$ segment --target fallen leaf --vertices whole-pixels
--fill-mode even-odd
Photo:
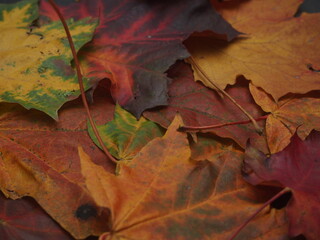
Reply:
[[[114,170],[107,158],[92,141],[87,132],[87,123],[86,114],[80,99],[66,104],[60,111],[60,121],[56,122],[41,112],[35,111],[28,111],[17,105],[1,103],[0,108],[0,189],[8,196],[15,199],[24,196],[32,196],[49,215],[76,238],[84,238],[90,235],[97,235],[109,228],[106,222],[109,211],[98,207],[84,187],[84,180],[80,172],[80,165],[77,148],[80,143],[96,162],[112,172]],[[92,113],[97,123],[104,124],[106,120],[111,120],[114,108],[111,97],[106,95],[105,89],[96,89],[95,104],[91,106]]]
[[[168,73],[173,80],[169,88],[169,93],[170,99],[167,107],[153,111],[145,111],[144,116],[149,119],[160,124],[162,127],[167,127],[173,119],[176,113],[179,112],[186,126],[203,126],[221,124],[249,120],[229,99],[220,97],[216,92],[209,89],[200,83],[195,83],[190,65],[179,61]],[[222,137],[231,138],[244,148],[249,137],[255,140],[256,145],[265,152],[268,152],[265,138],[258,135],[254,127],[249,123],[205,130],[201,131],[214,133]],[[226,91],[242,106],[254,117],[261,117],[264,113],[260,107],[255,103],[248,89],[248,82],[243,79],[233,86],[229,87]],[[263,127],[264,121],[260,121],[260,126]]]
[[[13,4],[0,4],[1,19],[0,22],[0,30],[2,34],[0,41],[0,101],[5,102],[18,103],[28,109],[34,108],[46,113],[54,119],[58,119],[57,110],[66,102],[76,98],[80,94],[77,77],[71,66],[72,54],[62,24],[58,21],[39,27],[30,28],[31,23],[38,18],[38,4],[36,0],[26,0]],[[77,21],[67,21],[77,50],[87,42],[91,40],[97,21],[88,18]],[[90,84],[85,80],[87,89]]]
[[[113,120],[103,125],[96,126],[100,135],[107,148],[113,156],[119,160],[123,161],[127,161],[132,160],[137,153],[150,141],[155,138],[163,135],[162,130],[157,124],[153,122],[148,120],[143,117],[138,120],[132,115],[118,105],[116,105],[114,115],[114,120]],[[88,124],[88,128],[90,136],[96,144],[101,148],[95,135],[90,124]]]
[[[320,25],[316,23],[320,22],[320,13],[314,14],[302,14],[300,18],[295,18],[294,15],[301,0],[280,1],[274,0],[270,1],[258,0],[253,1],[233,1],[215,4],[222,16],[238,30],[246,34],[230,43],[210,37],[195,37],[185,42],[194,59],[208,75],[211,81],[224,88],[229,84],[234,84],[238,75],[243,75],[257,86],[262,88],[272,95],[276,100],[288,93],[305,93],[310,91],[319,89],[320,73],[312,70],[320,68],[319,61],[320,41]],[[195,79],[203,82],[210,87],[208,81],[195,69]]]
[[[231,149],[223,153],[213,154],[208,160],[204,159],[197,161],[190,159],[191,152],[188,145],[187,134],[175,131],[182,123],[180,117],[176,117],[163,137],[152,140],[139,152],[129,165],[123,165],[120,176],[112,175],[92,162],[89,156],[79,146],[79,152],[83,174],[86,179],[87,188],[98,204],[111,209],[111,231],[100,236],[100,240],[109,239],[225,239],[233,233],[239,224],[245,220],[250,212],[254,212],[265,200],[261,195],[257,195],[250,186],[243,181],[240,172],[242,153]],[[283,210],[267,209],[256,219],[239,235],[239,239],[266,239],[265,235],[274,239],[283,239],[286,235],[286,222]]]
[[[275,154],[268,158],[262,153],[250,146],[246,149],[245,168],[245,179],[252,184],[273,184],[276,182],[280,183],[283,187],[289,187],[292,192],[292,197],[286,207],[289,221],[289,235],[294,236],[302,234],[309,240],[317,240],[320,235],[318,226],[320,222],[320,210],[319,205],[320,199],[319,188],[320,180],[319,176],[320,166],[318,158],[320,154],[320,132],[312,131],[305,141],[301,140],[296,133],[292,138],[290,144],[282,151]]]
[[[250,84],[250,91],[257,104],[261,106],[264,111],[271,113],[266,120],[266,127],[265,129],[269,148],[271,153],[275,153],[284,149],[290,142],[291,137],[297,132],[298,136],[303,139],[305,139],[313,129],[320,130],[320,99],[312,96],[292,97],[281,99],[277,102],[267,93],[262,89]]]
[[[65,231],[38,206],[32,199],[25,198],[17,200],[13,200],[5,198],[1,192],[0,194],[0,235],[2,239],[23,239],[34,240],[38,239],[55,240],[72,240],[73,238]]]
[[[84,73],[88,76],[94,76],[100,79],[107,77],[112,80],[112,94],[116,102],[123,106],[138,118],[145,109],[167,104],[167,86],[169,80],[164,73],[177,59],[184,59],[190,55],[182,43],[192,32],[210,30],[220,34],[226,34],[229,41],[239,34],[211,8],[209,1],[205,0],[194,1],[190,0],[168,2],[164,1],[146,1],[126,0],[120,2],[116,0],[107,1],[96,1],[94,5],[91,1],[83,1],[71,4],[71,1],[60,1],[60,7],[65,17],[81,17],[92,16],[101,18],[93,40],[86,48],[81,51],[80,55],[84,61],[83,65]],[[49,4],[45,1],[41,1],[41,7],[42,15],[49,16],[52,20],[57,18]]]

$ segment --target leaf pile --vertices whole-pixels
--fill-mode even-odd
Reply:
[[[172,239],[191,240],[195,239],[280,240],[299,239],[318,240],[320,219],[319,170],[320,145],[320,59],[319,55],[320,13],[310,10],[304,12],[309,3],[298,0],[278,1],[249,0],[245,1],[188,0],[166,1],[144,0],[97,0],[93,1],[55,0],[57,5],[67,23],[76,49],[91,114],[103,143],[115,160],[116,164],[107,157],[82,104],[74,60],[66,34],[60,19],[49,1],[24,0],[20,1],[0,1],[0,134],[0,239],[87,239],[111,240],[122,239]]]

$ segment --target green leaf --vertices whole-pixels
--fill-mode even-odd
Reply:
[[[120,160],[125,160],[125,161],[133,159],[138,152],[149,142],[154,138],[163,136],[164,132],[157,124],[142,117],[138,120],[132,115],[128,112],[120,107],[120,105],[116,105],[114,117],[114,120],[111,121],[104,125],[97,126],[98,130],[103,141],[105,145],[112,155],[116,158]],[[90,136],[96,144],[101,148],[90,124],[88,124],[88,129]]]
[[[70,63],[73,58],[65,32],[60,21],[52,22],[37,28],[30,29],[30,25],[38,16],[38,8],[37,1],[33,0],[31,1],[24,1],[14,4],[0,4],[0,30],[1,34],[0,43],[0,102],[7,102],[18,103],[28,109],[32,108],[37,109],[46,113],[56,120],[58,117],[57,112],[60,107],[66,102],[76,98],[80,93],[76,74]],[[78,21],[71,19],[67,21],[77,51],[86,43],[92,39],[93,33],[97,25],[97,21],[90,18],[86,18]],[[85,79],[86,90],[90,87],[88,79]]]

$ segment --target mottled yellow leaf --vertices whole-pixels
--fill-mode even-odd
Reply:
[[[16,4],[0,4],[0,10],[2,13],[0,20],[0,30],[1,34],[0,43],[0,101],[18,103],[28,109],[33,108],[41,110],[57,120],[57,111],[65,102],[76,98],[79,94],[79,88],[75,72],[71,66],[72,54],[62,24],[58,21],[32,29],[29,27],[32,22],[37,19],[38,15],[37,1],[22,1]],[[77,49],[90,40],[97,23],[87,18],[76,22],[71,19],[68,22],[69,27]],[[90,86],[86,80],[86,89]]]

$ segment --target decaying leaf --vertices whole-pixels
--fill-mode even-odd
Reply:
[[[100,236],[100,240],[107,239],[227,239],[233,232],[248,216],[249,212],[254,212],[265,199],[262,195],[256,195],[251,187],[243,181],[240,172],[242,153],[231,149],[224,152],[212,153],[208,159],[196,160],[190,159],[191,153],[187,139],[187,134],[175,131],[182,123],[180,117],[176,117],[163,137],[154,139],[141,150],[132,161],[130,165],[123,165],[120,176],[116,176],[107,172],[102,168],[94,164],[86,153],[79,147],[83,175],[86,179],[87,188],[98,204],[111,209],[111,231]],[[283,239],[286,235],[286,222],[283,210],[267,209],[240,234],[238,239],[268,239],[264,236],[274,237],[272,239]]]
[[[66,104],[60,111],[60,121],[56,122],[44,114],[35,110],[28,111],[18,105],[1,103],[0,108],[0,189],[8,196],[15,199],[25,196],[31,196],[64,228],[77,238],[84,238],[93,234],[97,235],[108,229],[107,221],[109,210],[99,208],[83,187],[84,180],[81,174],[77,147],[80,143],[88,153],[93,157],[95,162],[112,171],[112,167],[102,152],[91,140],[86,130],[86,113],[81,105],[81,101],[74,101]],[[111,98],[106,95],[105,90],[96,89],[95,104],[91,107],[92,113],[99,124],[103,124],[107,120],[111,120],[114,108]]]
[[[226,34],[229,40],[233,39],[238,33],[212,9],[208,0],[181,0],[169,2],[168,1],[130,0],[121,1],[115,0],[98,1],[94,4],[88,0],[76,2],[70,1],[60,1],[60,7],[65,17],[73,17],[77,18],[90,16],[99,17],[99,24],[92,42],[80,54],[84,61],[83,65],[84,73],[90,76],[95,76],[101,79],[106,77],[111,79],[113,86],[111,91],[116,102],[123,106],[138,118],[145,109],[167,104],[167,91],[168,79],[164,73],[177,59],[184,59],[190,55],[182,43],[192,32],[210,30],[220,34]],[[57,18],[47,1],[41,1],[41,13],[53,19]]]
[[[71,65],[72,56],[68,41],[64,30],[60,21],[53,22],[49,24],[39,27],[29,27],[38,17],[38,6],[36,0],[25,0],[14,4],[0,4],[0,29],[1,33],[0,44],[0,101],[18,103],[28,109],[34,108],[46,113],[56,120],[58,117],[57,112],[60,107],[66,102],[76,98],[80,93],[76,75]],[[77,21],[69,20],[68,23],[77,50],[87,42],[91,40],[97,21],[87,18]],[[86,81],[86,89],[90,86]]]
[[[150,141],[155,138],[163,135],[162,130],[158,125],[153,122],[148,120],[143,117],[138,120],[132,115],[118,105],[116,105],[114,115],[114,120],[109,122],[104,125],[96,126],[105,145],[113,156],[119,160],[123,161],[127,161],[133,159],[136,154]],[[99,147],[98,141],[95,136],[91,126],[88,123],[88,128],[90,136]]]
[[[290,226],[289,233],[292,237],[301,234],[305,235],[308,240],[316,240],[320,237],[320,232],[318,227],[320,222],[320,209],[319,205],[320,199],[320,192],[319,190],[320,180],[319,176],[320,166],[319,158],[320,154],[320,133],[316,131],[312,131],[305,141],[301,140],[296,133],[292,138],[290,144],[282,151],[273,155],[269,158],[260,152],[250,146],[246,149],[245,168],[246,175],[245,176],[246,180],[253,184],[264,184],[278,182],[283,186],[291,189],[293,194],[292,198],[286,207]]]
[[[257,104],[260,105],[265,112],[269,112],[272,113],[268,116],[265,129],[269,148],[271,153],[275,153],[282,150],[290,143],[290,139],[297,130],[298,136],[304,139],[308,136],[312,129],[320,130],[320,99],[315,97],[309,96],[292,97],[284,98],[277,102],[267,93],[263,89],[255,87],[254,85],[250,84],[250,91]]]
[[[238,30],[246,34],[230,43],[210,37],[194,37],[187,41],[186,44],[194,59],[208,75],[211,81],[223,88],[228,84],[234,84],[237,76],[242,75],[253,82],[256,86],[261,87],[273,96],[276,100],[288,93],[304,93],[314,90],[319,89],[320,73],[310,69],[320,69],[319,61],[320,43],[320,24],[320,13],[312,14],[303,13],[299,18],[295,18],[294,15],[301,0],[296,0],[280,1],[274,0],[267,1],[261,0],[254,0],[252,1],[233,1],[215,4],[222,16]],[[203,81],[207,86],[212,87],[204,77],[195,69],[195,79]]]

